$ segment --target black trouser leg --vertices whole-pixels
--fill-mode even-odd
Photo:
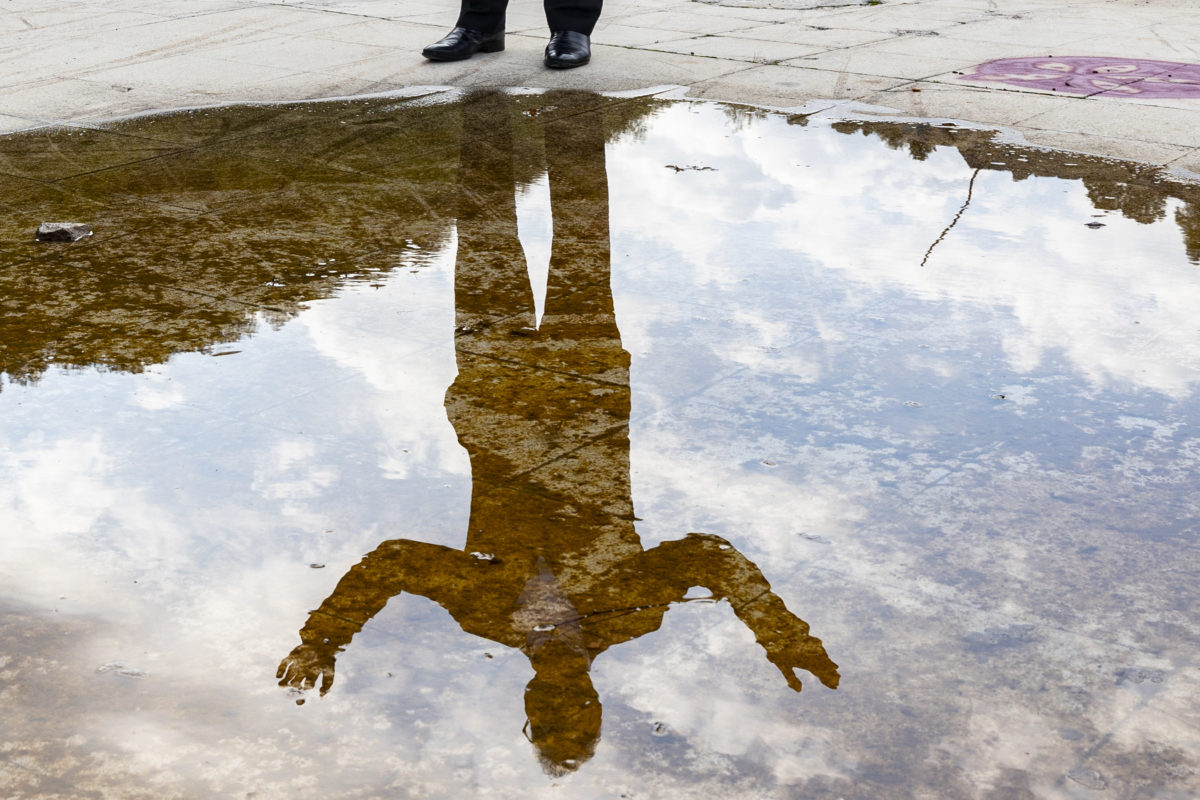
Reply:
[[[590,36],[601,12],[602,0],[544,0],[544,6],[548,24],[551,31],[574,31]]]
[[[507,0],[462,0],[460,14],[456,26],[467,28],[488,33],[492,33],[504,29]]]

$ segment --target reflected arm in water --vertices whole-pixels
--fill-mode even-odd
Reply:
[[[489,554],[474,554],[413,540],[394,540],[383,543],[346,574],[300,632],[301,642],[278,667],[281,685],[327,692],[333,682],[335,656],[392,598],[406,591],[435,601],[463,623],[483,616],[483,626],[469,625],[474,633],[534,655],[550,639],[571,638],[595,655],[612,645],[633,639],[659,628],[664,611],[673,603],[685,602],[689,588],[699,585],[712,592],[711,601],[727,600],[792,688],[799,691],[802,685],[793,670],[807,670],[829,688],[836,688],[839,679],[837,667],[827,655],[820,640],[809,635],[809,625],[789,611],[756,566],[721,537],[694,532],[683,539],[666,542],[619,563],[598,577],[590,606],[602,606],[583,615],[577,611],[551,622],[552,616],[520,614],[542,599],[539,584],[554,585],[553,573],[541,572],[527,579],[515,604],[504,609],[503,594],[479,592],[494,585],[504,562]],[[525,637],[507,623],[514,617],[530,616]]]
[[[809,625],[789,611],[783,601],[771,590],[770,585],[757,566],[720,537],[711,534],[691,533],[685,539],[665,542],[641,555],[625,574],[613,577],[616,586],[631,578],[640,585],[641,599],[650,600],[645,593],[647,589],[660,591],[659,601],[680,602],[691,586],[701,586],[713,593],[713,600],[727,600],[737,616],[751,631],[771,662],[781,671],[791,688],[799,692],[803,685],[794,670],[802,669],[814,675],[828,688],[836,688],[839,681],[837,666],[829,657],[820,640],[809,635]],[[633,586],[631,595],[636,597],[639,587]]]
[[[608,648],[658,630],[670,605],[685,601],[692,586],[709,588],[713,600],[726,600],[794,690],[802,689],[794,670],[805,669],[830,688],[838,686],[838,670],[806,623],[790,612],[755,565],[722,538],[698,533],[645,550],[636,531],[629,472],[630,356],[621,344],[611,288],[604,116],[597,96],[551,92],[538,99],[556,112],[543,122],[554,231],[544,318],[536,325],[532,292],[516,224],[514,154],[529,151],[529,139],[514,141],[512,97],[485,91],[465,102],[459,174],[455,281],[457,377],[446,393],[446,412],[470,458],[473,482],[467,541],[462,551],[401,539],[386,542],[350,570],[301,631],[302,644],[280,665],[281,685],[326,692],[332,682],[334,657],[392,597],[403,591],[427,597],[447,609],[464,631],[525,652],[535,673],[524,694],[528,733],[547,772],[571,771],[592,756],[600,736],[601,704],[589,674],[593,660]]]
[[[336,654],[344,649],[358,632],[395,596],[405,591],[426,597],[446,607],[458,605],[457,592],[469,582],[468,568],[472,559],[464,552],[432,544],[407,540],[395,540],[384,543],[349,571],[339,582],[334,592],[310,616],[300,635],[301,642],[280,664],[277,674],[281,685],[304,690],[317,688],[323,696],[333,684]]]

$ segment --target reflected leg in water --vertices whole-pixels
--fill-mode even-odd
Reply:
[[[546,772],[557,775],[573,770],[593,756],[601,733],[601,702],[589,675],[593,660],[610,647],[658,629],[671,603],[682,602],[690,586],[702,585],[729,603],[794,690],[802,688],[796,669],[806,670],[832,689],[838,685],[838,669],[804,622],[789,611],[755,565],[720,537],[695,533],[645,551],[634,527],[629,458],[630,357],[621,344],[611,292],[604,118],[594,95],[552,92],[543,99],[558,112],[544,126],[554,231],[545,313],[540,329],[534,327],[532,291],[517,232],[514,194],[512,100],[500,92],[485,92],[468,98],[464,110],[459,182],[458,249],[455,268],[456,356],[459,374],[446,393],[446,412],[472,462],[472,498],[466,546],[459,550],[403,539],[385,542],[350,570],[301,631],[301,643],[279,667],[280,685],[326,692],[332,682],[334,657],[392,597],[404,591],[427,597],[447,609],[464,631],[525,652],[535,673],[525,691],[526,731]]]

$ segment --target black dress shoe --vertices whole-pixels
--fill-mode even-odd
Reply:
[[[545,63],[547,67],[558,69],[564,69],[582,66],[590,62],[590,44],[589,37],[585,34],[573,31],[559,31],[553,33],[545,51]]]
[[[436,61],[454,61],[468,59],[477,52],[489,53],[504,51],[504,29],[493,33],[487,33],[463,27],[456,27],[442,39],[422,49],[422,55],[428,59]]]

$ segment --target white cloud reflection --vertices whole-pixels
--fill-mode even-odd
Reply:
[[[952,148],[939,149],[922,163],[862,136],[837,136],[788,127],[782,116],[767,117],[729,137],[714,124],[697,126],[696,117],[720,118],[716,108],[677,106],[662,112],[643,140],[618,143],[609,164],[615,230],[652,244],[656,258],[640,267],[652,272],[671,271],[682,285],[705,287],[708,302],[719,303],[756,259],[790,260],[816,274],[839,272],[849,291],[877,299],[896,293],[994,310],[996,335],[1013,370],[1032,371],[1060,352],[1091,384],[1144,387],[1178,398],[1189,395],[1200,378],[1200,348],[1193,311],[1200,300],[1200,277],[1186,260],[1172,205],[1163,223],[1145,226],[1110,213],[1101,231],[1084,227],[1096,214],[1081,183],[1034,178],[1015,183],[1006,172],[984,171],[976,179],[970,206],[922,267],[926,253],[963,205],[973,171]],[[681,162],[715,171],[675,173],[663,166]],[[810,313],[804,295],[795,293],[792,313]]]

